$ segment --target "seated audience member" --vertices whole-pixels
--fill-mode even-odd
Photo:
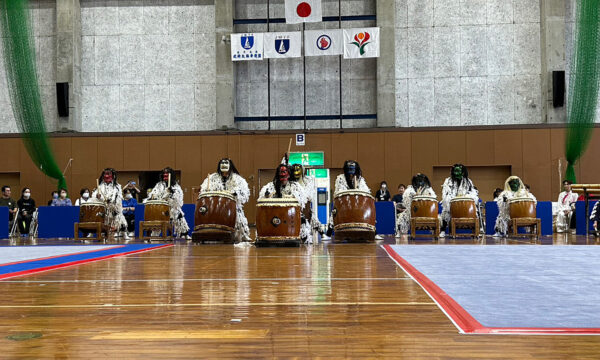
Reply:
[[[87,188],[82,188],[80,191],[80,198],[77,199],[75,203],[75,206],[80,206],[80,205],[88,202],[89,200],[90,202],[90,190]]]
[[[26,187],[22,189],[22,193],[21,198],[17,201],[18,209],[19,209],[18,222],[19,232],[23,235],[29,234],[30,226],[36,207],[35,200],[31,198],[31,192],[30,188]]]
[[[387,185],[386,181],[382,181],[380,184],[380,189],[378,189],[375,196],[377,202],[378,201],[389,201],[391,197],[389,190],[387,189]]]
[[[8,207],[9,211],[9,229],[11,228],[14,220],[14,217],[18,210],[17,207],[17,202],[11,198],[11,187],[5,184],[2,188],[2,196],[0,199],[0,206]]]
[[[47,204],[48,206],[52,206],[53,201],[59,197],[58,191],[52,191],[51,193],[51,197]]]
[[[123,190],[130,190],[131,194],[134,199],[138,200],[138,197],[141,193],[141,191],[137,186],[136,182],[132,180],[129,180],[127,184],[123,187]]]
[[[66,189],[60,189],[59,192],[59,196],[57,199],[53,199],[51,206],[72,206],[72,203],[70,197],[69,199],[67,193]]]
[[[496,201],[498,197],[502,192],[503,190],[499,188],[496,188],[493,193],[493,201]]]
[[[127,189],[123,191],[124,195],[124,199],[122,200],[123,212],[125,218],[127,223],[127,229],[129,236],[133,236],[133,234],[135,227],[135,208],[137,204],[137,200],[133,197],[132,190]]]
[[[556,229],[559,233],[567,231],[570,228],[575,228],[575,205],[579,196],[571,190],[572,181],[566,180],[563,183],[564,191],[559,194],[558,199],[558,211],[556,219]]]

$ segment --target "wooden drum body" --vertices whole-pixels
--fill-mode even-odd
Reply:
[[[336,241],[346,240],[353,241],[372,241],[375,237],[375,225],[376,221],[375,200],[369,193],[361,191],[352,190],[338,192],[335,197],[332,211],[333,215],[335,236]]]
[[[267,198],[265,199],[259,199],[257,203],[256,220],[257,242],[268,243],[275,243],[298,242],[300,239],[301,213],[301,208],[298,202],[295,198]]]
[[[87,203],[80,204],[80,208],[79,223],[104,223],[105,219],[106,210],[106,206],[102,203],[92,202]]]
[[[235,230],[235,226],[237,218],[236,202],[234,196],[227,192],[214,191],[216,192],[205,192],[201,194],[196,202],[195,217],[195,225],[193,235],[194,239],[206,240],[223,241],[229,242],[233,240],[232,236]]]
[[[411,203],[411,218],[438,218],[438,203],[436,197],[426,196],[415,196]]]
[[[145,203],[144,216],[144,222],[159,221],[170,221],[170,212],[168,203],[166,201],[158,200],[150,200]]]
[[[450,209],[451,217],[455,219],[460,218],[465,219],[463,218],[477,219],[477,210],[475,201],[473,199],[464,197],[456,197],[450,201]]]
[[[535,201],[529,198],[513,198],[509,200],[509,210],[511,219],[522,218],[537,218],[536,210],[536,206]]]

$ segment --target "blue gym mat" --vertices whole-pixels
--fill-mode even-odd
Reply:
[[[485,246],[463,245],[435,246],[415,246],[383,245],[386,251],[438,304],[463,333],[600,334],[600,314],[597,307],[600,302],[600,246]]]
[[[172,246],[172,244],[127,244],[125,245],[102,245],[96,246],[84,245],[62,246],[20,246],[0,247],[0,279],[3,279],[32,274],[38,272],[51,270],[119,256],[157,249],[167,246]]]

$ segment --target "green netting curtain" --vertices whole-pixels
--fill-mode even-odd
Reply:
[[[594,126],[598,98],[599,80],[598,62],[600,58],[599,9],[599,0],[576,0],[576,20],[574,32],[574,42],[569,82],[568,106],[567,110],[569,125],[566,140],[566,158],[568,162],[565,179],[576,183],[576,178],[574,166],[584,152],[589,142]]]
[[[34,41],[32,27],[29,17],[29,11],[28,0],[0,0],[0,16],[3,53],[7,77],[7,83],[14,116],[18,127],[21,133],[26,148],[32,160],[41,171],[48,176],[58,180],[58,188],[66,188],[66,181],[56,162],[47,136],[36,69]]]

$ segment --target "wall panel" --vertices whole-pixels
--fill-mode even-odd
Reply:
[[[361,169],[369,187],[374,193],[378,189],[381,181],[385,180],[385,138],[384,133],[373,133],[369,134],[362,134],[357,138],[358,142],[357,151],[358,149],[357,160],[361,167]]]
[[[8,138],[0,142],[0,154],[2,154],[2,166],[0,171],[5,172],[10,172],[19,171],[20,167],[20,151],[21,147],[20,144],[22,141],[18,138]]]
[[[397,186],[401,183],[408,184],[410,181],[412,176],[411,153],[411,133],[389,132],[385,134],[385,179],[388,183],[391,192],[396,194]]]
[[[117,169],[122,169],[124,164],[124,142],[123,137],[98,137],[98,174],[105,168],[110,167]]]
[[[530,185],[532,193],[542,199],[549,199],[551,196],[551,163],[550,129],[543,129],[539,130],[523,130],[523,182]]]
[[[494,143],[495,141],[494,132],[489,130],[482,131],[472,131],[466,132],[466,165],[482,165],[493,164],[495,160]]]
[[[149,144],[149,164],[150,168],[158,170],[168,166],[173,168],[175,164],[176,155],[175,157],[176,149],[175,143],[177,139],[173,136],[167,136],[165,137],[151,137]]]
[[[496,165],[511,165],[512,173],[521,177],[523,173],[523,151],[522,134],[521,130],[496,130],[494,134],[494,159]]]
[[[123,160],[124,164],[122,170],[138,170],[151,168],[149,159],[153,156],[151,154],[152,148],[159,146],[154,142],[150,146],[150,142],[156,138],[142,137],[128,137],[124,139],[124,158]]]
[[[412,174],[422,173],[430,177],[432,174],[433,166],[438,164],[438,150],[439,146],[438,141],[438,132],[415,132],[411,134],[412,136],[411,142],[412,150]]]
[[[467,144],[466,139],[466,135],[464,131],[442,131],[438,133],[438,140],[439,144],[438,149],[438,160],[436,165],[452,165],[456,163],[466,163],[467,153],[466,146]]]
[[[345,161],[348,160],[357,159],[357,139],[358,135],[355,133],[345,133],[343,134],[332,134],[331,137],[332,144],[331,155],[331,168],[342,168]]]

